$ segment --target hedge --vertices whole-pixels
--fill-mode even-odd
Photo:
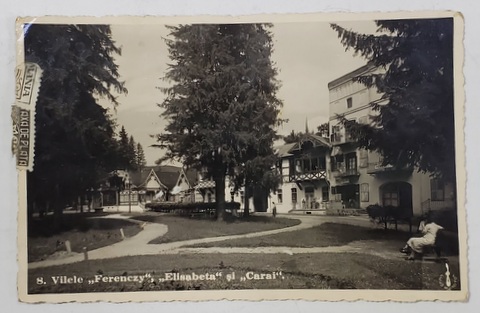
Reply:
[[[411,212],[404,210],[403,208],[391,206],[381,206],[377,204],[374,205],[369,205],[366,209],[368,215],[371,219],[380,223],[384,224],[384,228],[387,229],[387,224],[392,221],[395,222],[395,227],[397,230],[397,222],[400,220],[405,220],[409,222],[411,232],[412,217]]]
[[[202,213],[215,212],[216,208],[216,202],[207,202],[209,203],[201,202],[186,203],[178,202],[152,202],[146,204],[145,207],[151,210],[157,212],[164,212],[185,213],[189,214],[194,213]],[[240,203],[236,202],[225,202],[225,210],[240,210]]]

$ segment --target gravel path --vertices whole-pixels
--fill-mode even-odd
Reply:
[[[347,252],[358,253],[367,253],[389,258],[402,256],[397,252],[377,251],[373,249],[375,242],[368,242],[356,241],[347,245],[340,246],[305,248],[285,247],[257,247],[253,248],[241,247],[181,248],[183,247],[203,243],[209,243],[235,239],[256,237],[295,231],[313,227],[328,222],[342,223],[363,226],[372,226],[370,221],[364,217],[343,217],[317,216],[289,215],[287,217],[298,219],[302,222],[295,226],[266,231],[245,234],[206,238],[158,244],[147,244],[152,240],[167,233],[168,228],[165,224],[139,222],[119,214],[113,214],[101,218],[128,219],[141,225],[143,230],[134,236],[112,245],[93,250],[88,252],[88,259],[104,259],[131,256],[165,254],[187,254],[216,253],[264,253],[268,254],[277,253],[295,254],[306,253],[343,253]],[[81,262],[86,259],[84,253],[74,253],[58,258],[29,263],[28,269]]]

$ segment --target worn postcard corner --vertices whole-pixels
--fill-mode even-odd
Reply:
[[[237,17],[34,17],[17,19],[16,99],[12,108],[13,146],[18,172],[18,292],[20,301],[31,303],[242,300],[375,301],[417,302],[422,301],[468,301],[467,235],[466,231],[463,64],[463,16],[457,12],[399,12],[395,13],[346,13],[269,15]]]

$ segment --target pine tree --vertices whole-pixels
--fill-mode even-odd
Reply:
[[[279,122],[278,115],[281,103],[275,96],[278,87],[275,79],[276,71],[270,59],[272,48],[272,39],[267,25],[255,24],[183,25],[170,28],[173,39],[167,41],[172,62],[166,77],[174,85],[164,90],[168,96],[161,106],[166,109],[163,115],[168,122],[165,132],[157,137],[160,143],[158,146],[167,149],[166,158],[179,160],[187,166],[204,170],[216,183],[217,218],[222,220],[225,204],[225,178],[227,174],[235,181],[249,159],[266,155],[273,152],[273,141],[276,137],[275,128]]]
[[[377,115],[373,117],[373,125],[362,125],[354,123],[346,125],[361,147],[378,152],[383,155],[385,163],[401,167],[412,166],[420,170],[451,181],[455,179],[455,145],[453,73],[453,18],[435,19],[387,20],[376,22],[380,35],[367,35],[359,34],[336,25],[332,25],[344,46],[365,57],[368,62],[378,68],[380,72],[357,77],[356,79],[369,87],[375,87],[383,96],[380,102],[371,104]]]
[[[83,195],[88,187],[96,186],[100,177],[112,169],[115,143],[114,136],[114,125],[107,110],[97,103],[97,97],[105,97],[115,105],[119,104],[111,91],[122,93],[126,91],[123,83],[118,80],[119,76],[118,69],[113,56],[121,53],[112,40],[109,26],[93,25],[60,25],[26,24],[24,28],[25,61],[38,63],[43,71],[43,75],[36,108],[36,134],[34,171],[27,176],[29,209],[36,203],[38,207],[45,207],[48,202],[54,208],[56,227],[60,227],[62,211],[65,205]]]
[[[136,146],[137,146],[134,139],[132,135],[131,135],[128,142],[128,146],[127,151],[129,167],[131,169],[137,169],[137,157]]]
[[[129,137],[127,132],[126,131],[124,126],[122,126],[120,132],[119,130],[118,150],[119,168],[120,168],[128,170],[132,169],[131,164],[131,156],[129,142]]]
[[[145,155],[142,145],[139,143],[137,143],[136,152],[136,167],[139,169],[141,169],[145,167],[146,166],[146,162]]]

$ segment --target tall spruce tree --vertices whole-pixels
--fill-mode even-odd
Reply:
[[[137,163],[137,145],[135,141],[133,136],[128,134],[123,125],[119,133],[119,137],[117,147],[118,145],[117,151],[119,162],[118,167],[128,170],[135,170],[138,168]]]
[[[145,155],[142,145],[139,143],[137,143],[136,150],[136,165],[137,169],[141,169],[145,167],[146,166],[146,162]]]
[[[130,135],[128,143],[128,148],[127,150],[129,163],[129,167],[136,170],[137,168],[137,154],[136,150],[137,146],[133,136],[131,135]]]
[[[365,35],[354,32],[333,24],[332,28],[336,31],[343,45],[366,58],[370,63],[379,68],[378,72],[355,78],[369,87],[375,87],[382,96],[382,101],[370,104],[377,113],[374,117],[372,125],[362,125],[354,123],[345,124],[362,147],[377,151],[383,155],[385,163],[400,166],[412,166],[424,172],[453,181],[455,177],[455,157],[453,67],[453,18],[436,19],[388,20],[376,21],[379,35]]]
[[[114,125],[107,111],[97,103],[96,97],[106,97],[114,106],[118,104],[112,90],[121,93],[126,92],[124,84],[118,80],[119,74],[114,58],[114,54],[120,54],[120,49],[112,42],[110,27],[105,25],[58,25],[24,24],[25,61],[38,63],[43,71],[43,75],[36,108],[36,138],[34,171],[28,174],[28,206],[31,214],[34,202],[40,208],[49,205],[55,210],[55,227],[60,227],[62,211],[66,204],[74,201],[85,193],[86,189],[95,185],[102,176],[111,169],[115,152]]]
[[[173,84],[164,90],[168,97],[161,105],[165,110],[163,115],[168,121],[165,132],[157,136],[159,147],[166,148],[166,158],[178,160],[187,166],[203,170],[215,181],[217,219],[223,219],[225,204],[225,179],[228,174],[234,183],[248,160],[257,157],[264,157],[273,151],[272,147],[276,134],[275,128],[279,122],[278,115],[281,103],[275,96],[278,86],[275,76],[277,72],[270,59],[272,48],[272,38],[267,25],[257,24],[219,24],[215,25],[185,25],[170,27],[172,39],[167,42],[172,63],[165,78]]]
[[[119,132],[118,137],[119,135],[118,142],[118,150],[119,168],[127,169],[127,170],[131,169],[130,165],[131,163],[129,151],[129,137],[126,131],[124,126],[122,126]]]

